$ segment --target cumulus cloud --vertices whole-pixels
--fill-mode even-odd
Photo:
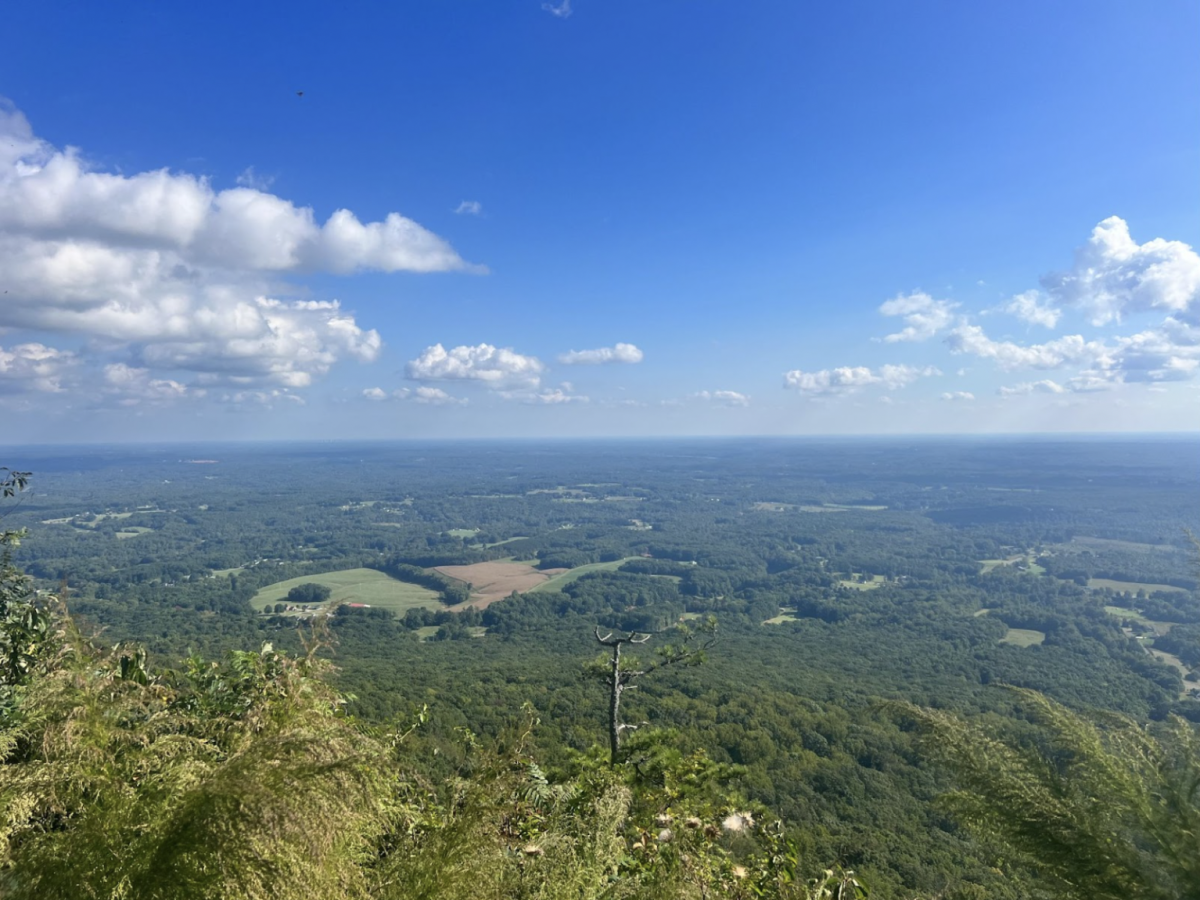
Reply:
[[[883,316],[902,317],[906,326],[900,331],[886,336],[883,340],[890,343],[897,342],[911,342],[927,340],[950,325],[953,320],[953,311],[959,304],[946,300],[937,300],[926,293],[918,291],[905,295],[901,295],[885,302],[879,307],[879,311]]]
[[[1190,379],[1200,371],[1200,329],[1170,317],[1159,327],[1105,341],[1087,341],[1080,335],[1067,336],[1046,343],[1023,346],[1012,342],[991,340],[978,326],[961,326],[946,339],[952,353],[967,353],[994,360],[1003,371],[1025,368],[1052,370],[1074,367],[1080,370],[1065,382],[1065,389],[1073,391],[1095,391],[1124,383],[1181,381]],[[1002,394],[1008,396],[1031,391],[1001,388]],[[1032,382],[1041,386],[1057,382]]]
[[[941,375],[941,371],[932,366],[920,367],[905,365],[884,365],[874,370],[867,367],[842,367],[811,372],[792,370],[784,374],[784,386],[811,395],[824,395],[849,393],[873,386],[880,386],[887,390],[895,390],[911,384],[920,378]]]
[[[163,403],[181,399],[189,394],[189,388],[176,380],[153,378],[149,369],[131,367],[122,363],[115,363],[104,367],[104,379],[108,392],[119,396],[119,404],[126,406],[134,406],[144,403]],[[206,391],[201,389],[190,393],[204,396]]]
[[[1009,370],[1023,368],[1054,369],[1069,363],[1087,362],[1103,356],[1105,349],[1103,343],[1086,341],[1081,335],[1070,335],[1043,344],[1021,345],[1007,341],[996,341],[988,337],[980,326],[962,325],[953,330],[945,341],[953,354],[967,354],[994,360],[1002,369]]]
[[[591,402],[589,397],[575,393],[574,386],[568,382],[563,382],[557,388],[540,390],[536,389],[520,389],[497,392],[504,399],[532,405],[546,405],[555,406],[573,403],[587,403]]]
[[[594,365],[616,363],[634,364],[639,363],[643,360],[644,354],[638,347],[629,343],[618,343],[611,347],[604,347],[595,349],[578,351],[573,350],[558,356],[558,360],[561,364],[570,365]]]
[[[954,391],[952,392],[945,392],[941,395],[941,399],[945,401],[973,401],[976,399],[973,393],[965,391]]]
[[[1045,303],[1042,294],[1036,290],[1030,290],[1016,295],[1005,305],[999,309],[1029,324],[1038,325],[1051,329],[1055,328],[1063,312]]]
[[[405,400],[424,405],[442,406],[459,405],[467,405],[468,399],[454,396],[439,388],[423,385],[414,389],[402,388],[393,392],[392,397],[398,400]]]
[[[1020,396],[1038,393],[1056,395],[1066,393],[1068,388],[1052,380],[1044,379],[1033,382],[1026,382],[1011,386],[1001,386],[998,390],[998,394],[1002,397]]]
[[[735,391],[727,390],[719,390],[717,391],[700,391],[690,395],[695,399],[719,405],[734,407],[744,407],[750,405],[750,396]]]
[[[478,201],[470,200],[463,200],[454,211],[456,214],[478,216],[482,214],[483,210],[482,204]]]
[[[6,391],[19,392],[29,391],[51,393],[59,393],[65,390],[63,380],[79,361],[74,353],[57,349],[38,343],[23,343],[7,349],[0,345],[0,383]]]
[[[563,0],[558,4],[547,2],[543,3],[541,7],[543,11],[545,11],[558,18],[567,18],[572,15],[571,0]]]
[[[182,378],[201,386],[224,385],[236,390],[213,398],[261,395],[273,402],[277,388],[302,388],[343,358],[372,361],[382,347],[378,332],[363,328],[337,302],[281,300],[294,291],[278,277],[317,271],[347,273],[361,270],[431,272],[473,269],[443,239],[397,213],[365,223],[343,208],[318,224],[314,212],[266,191],[267,184],[248,168],[236,187],[218,191],[204,178],[164,169],[127,175],[103,171],[88,164],[78,149],[59,149],[38,138],[21,112],[0,101],[0,265],[7,292],[0,301],[0,328],[82,336],[92,363],[119,362],[149,372],[137,385],[141,391]],[[120,389],[97,375],[108,391]]]
[[[536,357],[519,354],[510,348],[500,348],[484,343],[474,346],[460,346],[447,350],[440,343],[429,347],[416,359],[409,361],[406,366],[406,377],[418,381],[477,381],[494,388],[537,388],[545,366]]]
[[[1043,288],[1061,305],[1080,308],[1096,326],[1120,320],[1124,314],[1158,310],[1194,322],[1200,315],[1200,256],[1186,243],[1157,238],[1140,245],[1132,238],[1127,223],[1116,215],[1099,222],[1086,245],[1077,250],[1073,266],[1069,271],[1045,276],[1042,280]]]
[[[362,396],[366,399],[374,401],[381,401],[387,399],[387,392],[378,387],[373,387],[362,390]]]

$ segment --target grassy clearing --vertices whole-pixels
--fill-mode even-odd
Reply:
[[[1175,655],[1159,650],[1152,648],[1148,648],[1150,654],[1160,661],[1165,663],[1178,671],[1181,677],[1186,677],[1190,671],[1188,667]],[[1186,688],[1182,695],[1186,695]]]
[[[325,585],[333,591],[324,607],[338,602],[361,603],[377,608],[387,609],[400,616],[410,608],[439,609],[441,605],[438,594],[431,590],[394,579],[378,570],[361,568],[318,574],[307,575],[275,583],[260,590],[251,601],[253,608],[261,611],[269,604],[283,602],[291,588],[310,582]]]
[[[1130,619],[1145,624],[1149,625],[1149,620],[1136,610],[1121,606],[1107,605],[1104,608],[1106,612],[1117,617]]]
[[[1094,578],[1088,580],[1088,587],[1092,589],[1100,589],[1107,588],[1114,591],[1135,593],[1140,590],[1144,590],[1148,594],[1160,591],[1186,593],[1186,589],[1170,585],[1149,583],[1120,581],[1109,579]]]
[[[839,586],[860,591],[864,591],[877,589],[886,584],[886,577],[881,575],[872,575],[868,581],[854,579],[863,577],[857,573],[851,573],[852,577],[848,579],[839,580]]]
[[[235,575],[240,574],[245,571],[244,567],[236,567],[232,568],[218,569],[212,572],[213,577],[227,577],[230,575]]]
[[[885,505],[847,504],[824,503],[823,506],[829,509],[848,510],[871,511],[883,511],[889,508]]]
[[[797,611],[793,608],[781,607],[780,614],[763,622],[762,625],[771,625],[782,624],[791,621],[799,621],[798,617],[793,614]]]
[[[448,530],[444,533],[450,536],[464,539],[471,538],[478,534],[481,529],[475,528],[458,528]]]
[[[1016,555],[1003,559],[990,559],[978,560],[982,567],[982,574],[986,574],[1001,566],[1023,566],[1027,573],[1039,576],[1045,574],[1045,568],[1038,564],[1032,555]]]
[[[1046,636],[1044,632],[1031,629],[1025,629],[1009,628],[1004,637],[999,642],[1021,647],[1026,647],[1043,644]]]
[[[794,509],[795,505],[771,501],[760,501],[752,504],[752,509],[760,511],[781,512],[788,510]]]
[[[628,557],[608,562],[591,564],[580,566],[554,576],[533,588],[531,592],[551,591],[558,590],[583,576],[592,572],[617,570],[624,563],[641,557]]]
[[[495,542],[482,545],[486,548],[490,548],[525,539],[527,538],[527,536],[519,535]]]
[[[798,507],[802,512],[809,513],[824,513],[828,514],[837,513],[843,513],[849,510],[844,508],[823,505],[819,506],[811,505],[802,505]]]
[[[154,532],[154,529],[142,526],[127,526],[114,533],[117,539],[126,539],[136,537],[142,534]]]
[[[436,636],[440,626],[422,626],[415,630],[418,637],[419,641],[423,642],[427,641]],[[468,626],[467,630],[472,638],[482,638],[487,632],[487,628],[483,626]]]

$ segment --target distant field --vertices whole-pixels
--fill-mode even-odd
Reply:
[[[886,582],[886,577],[882,575],[873,575],[869,581],[857,581],[850,579],[839,580],[840,586],[856,590],[863,591],[877,589],[883,586]]]
[[[1043,575],[1045,571],[1044,567],[1035,562],[1031,556],[1023,555],[1017,555],[1003,559],[985,559],[979,561],[983,567],[983,575],[1001,566],[1015,566],[1019,564],[1025,564],[1027,573],[1035,575]]]
[[[1059,546],[1069,547],[1073,544],[1095,549],[1117,549],[1137,551],[1156,551],[1169,553],[1181,549],[1169,544],[1156,544],[1090,537],[1076,536],[1068,543]]]
[[[823,506],[830,509],[853,510],[870,511],[883,511],[889,508],[885,505],[849,504],[824,503]]]
[[[760,501],[752,504],[752,509],[760,511],[764,511],[781,512],[787,510],[794,509],[795,505],[769,501]]]
[[[155,529],[142,526],[126,526],[115,533],[115,537],[119,539],[126,539],[136,537],[141,534],[150,533]]]
[[[1140,590],[1144,590],[1148,594],[1159,591],[1187,593],[1186,589],[1170,585],[1121,581],[1109,579],[1092,578],[1088,580],[1088,587],[1094,589],[1108,588],[1115,591],[1127,591],[1135,593]]]
[[[614,561],[584,565],[567,570],[557,570],[557,574],[533,588],[532,591],[541,591],[558,590],[585,575],[594,572],[615,570],[625,563],[641,557],[627,557]]]
[[[791,621],[800,621],[794,614],[796,610],[793,608],[781,608],[780,614],[763,622],[762,625],[773,625]]]
[[[283,602],[291,588],[307,583],[318,583],[328,587],[333,591],[327,605],[339,602],[362,603],[375,608],[387,609],[399,615],[412,608],[440,609],[441,605],[438,594],[431,590],[394,579],[378,570],[360,568],[320,574],[307,575],[275,583],[260,590],[251,601],[253,608],[261,611],[269,604]]]
[[[472,596],[466,605],[483,607],[509,596],[514,590],[520,593],[532,590],[547,582],[553,574],[569,571],[561,569],[539,571],[528,563],[512,561],[492,561],[468,565],[446,566],[437,567],[436,571],[472,586]]]
[[[458,528],[456,529],[451,529],[445,532],[447,535],[464,539],[473,537],[478,534],[480,529],[476,528]]]
[[[1004,637],[1000,639],[1001,643],[1011,644],[1016,646],[1025,647],[1042,644],[1046,637],[1045,633],[1037,630],[1009,628]]]

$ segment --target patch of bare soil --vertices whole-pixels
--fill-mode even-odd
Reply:
[[[559,568],[540,570],[526,564],[507,561],[491,561],[462,566],[446,566],[436,567],[436,571],[470,585],[472,593],[471,599],[451,609],[469,606],[483,608],[494,602],[508,597],[514,590],[520,593],[528,591],[552,577],[568,570]]]

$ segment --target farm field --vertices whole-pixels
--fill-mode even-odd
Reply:
[[[631,556],[612,561],[585,565],[566,570],[543,570],[556,573],[552,577],[537,585],[533,590],[538,591],[560,590],[568,584],[589,573],[605,571],[615,571],[623,564],[639,557]]]
[[[361,603],[376,608],[387,609],[400,616],[410,608],[439,609],[441,605],[438,594],[426,588],[400,581],[374,569],[359,568],[319,574],[307,575],[275,583],[259,590],[250,602],[253,608],[261,612],[267,605],[282,602],[291,588],[307,583],[315,583],[327,586],[333,591],[330,598],[322,607],[340,602]]]
[[[1188,593],[1184,588],[1163,584],[1121,581],[1101,578],[1089,578],[1087,586],[1093,590],[1106,588],[1121,592],[1131,592],[1144,591],[1148,594],[1160,591],[1171,592]]]
[[[867,581],[854,580],[854,578],[838,580],[839,586],[860,591],[865,591],[881,588],[886,582],[886,577],[882,575],[874,575]]]
[[[520,593],[532,590],[548,582],[553,575],[573,570],[558,569],[538,570],[528,563],[512,561],[492,561],[466,565],[452,565],[436,567],[436,571],[472,586],[472,599],[463,605],[472,605],[481,608],[510,596],[513,591]]]
[[[1043,644],[1046,636],[1044,632],[1036,630],[1030,629],[1009,628],[1004,637],[1000,639],[1000,643],[1006,643],[1021,647],[1025,647]]]
[[[126,526],[114,534],[117,539],[126,539],[136,537],[142,534],[153,532],[154,529],[143,526]]]

